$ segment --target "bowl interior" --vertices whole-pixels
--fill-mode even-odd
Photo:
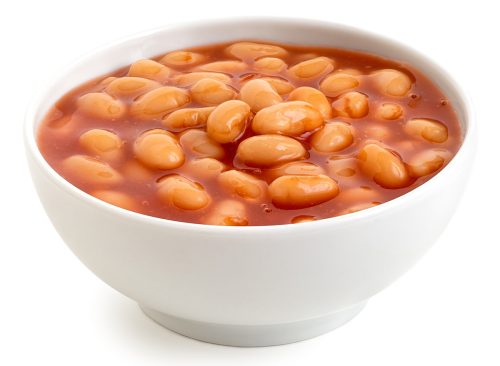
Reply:
[[[30,154],[50,179],[66,191],[94,206],[136,220],[142,220],[162,226],[183,227],[187,230],[195,227],[204,232],[226,232],[230,230],[245,231],[240,227],[223,227],[179,222],[142,215],[113,206],[85,194],[65,180],[55,172],[45,160],[38,148],[36,141],[36,132],[38,125],[51,107],[59,98],[72,89],[87,81],[125,66],[140,59],[152,57],[173,50],[215,43],[246,39],[278,42],[292,44],[343,48],[361,51],[400,61],[417,68],[440,87],[453,105],[461,124],[464,137],[462,145],[454,158],[441,172],[424,184],[397,198],[378,206],[351,214],[299,225],[285,225],[251,226],[246,228],[253,232],[257,230],[299,230],[314,225],[341,225],[364,218],[374,216],[421,195],[432,188],[434,182],[445,179],[452,166],[464,162],[457,157],[466,157],[475,144],[475,126],[471,108],[467,97],[460,87],[447,72],[423,55],[407,46],[374,34],[347,26],[312,20],[306,20],[275,18],[247,18],[215,20],[165,27],[122,39],[102,47],[79,59],[65,70],[59,73],[52,84],[32,103],[26,115],[25,132],[26,146]]]

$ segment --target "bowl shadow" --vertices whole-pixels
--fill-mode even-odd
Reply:
[[[198,361],[204,364],[208,361],[231,365],[237,364],[244,365],[250,360],[254,363],[266,363],[281,360],[292,356],[301,349],[305,348],[312,340],[307,340],[287,345],[264,347],[237,347],[216,345],[189,338],[169,330],[156,323],[143,313],[137,303],[123,296],[109,291],[104,294],[100,294],[100,312],[107,323],[106,326],[111,334],[129,350],[156,360],[163,359],[195,362]]]

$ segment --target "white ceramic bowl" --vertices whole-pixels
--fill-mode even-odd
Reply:
[[[475,125],[470,106],[461,89],[447,73],[421,54],[406,46],[367,32],[344,26],[316,21],[266,18],[243,18],[170,26],[121,40],[84,57],[61,74],[31,107],[27,115],[25,135],[28,160],[33,180],[46,211],[64,241],[88,268],[109,285],[138,302],[146,314],[169,329],[196,339],[227,345],[259,346],[289,343],[313,337],[340,326],[358,313],[369,298],[393,282],[415,264],[436,240],[453,214],[469,173],[475,148]],[[297,225],[249,227],[218,227],[171,221],[142,215],[115,207],[84,193],[59,176],[46,162],[37,147],[35,136],[37,126],[50,106],[67,91],[85,81],[131,63],[137,59],[154,56],[170,50],[238,39],[259,39],[279,42],[340,47],[365,51],[407,62],[425,72],[443,90],[455,107],[464,131],[464,144],[448,166],[427,183],[392,201],[354,214]]]

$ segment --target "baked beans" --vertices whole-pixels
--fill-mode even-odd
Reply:
[[[368,54],[342,49],[277,44],[261,41],[244,40],[229,43],[169,51],[155,57],[137,60],[130,65],[79,86],[59,99],[42,122],[38,131],[38,143],[43,156],[55,170],[71,183],[96,198],[115,206],[147,215],[178,221],[228,226],[300,224],[370,209],[408,192],[429,180],[450,162],[462,142],[460,126],[452,104],[430,79],[410,65]]]

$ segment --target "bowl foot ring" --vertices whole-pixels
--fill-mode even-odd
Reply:
[[[357,315],[367,303],[363,302],[345,309],[320,317],[296,322],[266,325],[238,325],[201,322],[177,317],[154,310],[144,306],[140,305],[143,312],[154,321],[172,331],[187,337],[206,342],[222,345],[244,347],[254,347],[279,345],[297,342],[319,336],[335,329],[346,323]]]

